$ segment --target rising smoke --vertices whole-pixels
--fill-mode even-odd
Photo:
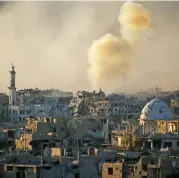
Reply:
[[[38,87],[44,89],[52,87],[74,92],[80,89],[89,89],[89,84],[86,72],[87,64],[86,49],[90,47],[90,42],[101,34],[105,33],[113,21],[116,15],[112,12],[117,10],[117,7],[110,3],[105,4],[97,3],[93,4],[80,2],[15,2],[1,7],[0,16],[0,59],[1,61],[0,70],[1,92],[8,92],[9,78],[8,70],[10,70],[12,63],[14,63],[17,75],[16,85],[17,89],[23,88]],[[101,24],[99,27],[99,20]]]
[[[114,91],[117,82],[122,79],[127,75],[131,73],[133,69],[130,62],[132,55],[132,51],[137,44],[142,40],[146,39],[152,31],[151,24],[151,19],[149,14],[145,8],[140,4],[133,2],[125,2],[120,11],[118,20],[120,24],[121,34],[121,38],[116,37],[111,34],[107,34],[98,40],[94,41],[88,53],[88,58],[90,66],[89,71],[89,77],[92,83],[92,88],[95,89],[103,88],[107,91]]]
[[[129,44],[129,39],[123,34],[122,36],[121,22],[117,24],[119,9],[124,2],[41,2],[37,2],[15,2],[7,7],[2,7],[0,13],[0,79],[1,83],[0,92],[7,92],[9,84],[9,72],[12,62],[15,64],[17,75],[16,85],[17,89],[33,87],[32,88],[38,87],[43,89],[52,87],[75,92],[80,89],[84,89],[89,90],[92,82],[97,88],[105,86],[106,90],[117,91],[139,91],[146,88],[154,87],[161,84],[165,88],[178,88],[179,63],[178,46],[179,46],[178,25],[179,16],[178,9],[179,2],[141,2],[151,13],[155,18],[152,19],[152,28],[154,25],[155,33],[151,38],[147,38],[151,31],[151,24],[150,19],[146,20],[149,25],[149,34],[145,27],[144,30],[131,30],[127,32],[134,32],[135,35],[140,34],[138,38],[143,40],[134,45]],[[95,68],[92,62],[99,64],[99,60],[90,59],[89,76],[87,74],[88,63],[86,50],[91,46],[91,42],[95,39],[102,39],[103,42],[112,37],[119,47],[118,40],[123,47],[118,51],[121,51],[126,60],[119,64],[125,67],[115,73],[112,69],[118,67],[113,63],[110,64],[108,70],[109,77],[105,77],[105,70],[103,76],[98,75],[98,70],[102,71],[102,68]],[[106,38],[100,38],[103,34]],[[111,33],[112,35],[105,35],[107,33]],[[89,82],[88,77],[92,77]],[[136,20],[133,13],[132,17]],[[115,66],[111,69],[110,65]],[[144,25],[143,16],[141,16]],[[129,63],[124,62],[129,60]],[[94,71],[93,76],[91,72]]]

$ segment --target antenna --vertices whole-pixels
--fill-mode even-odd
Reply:
[[[14,70],[14,64],[12,62],[12,70]]]
[[[158,98],[158,93],[159,89],[160,88],[156,87],[156,98]]]

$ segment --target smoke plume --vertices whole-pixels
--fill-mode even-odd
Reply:
[[[11,68],[12,63],[14,63],[16,72],[16,85],[17,89],[30,88],[34,88],[38,87],[42,89],[52,88],[57,88],[62,90],[75,92],[80,89],[88,90],[89,84],[86,73],[87,63],[86,49],[88,49],[92,40],[98,37],[101,33],[105,33],[115,18],[115,12],[118,9],[114,5],[109,3],[105,4],[98,3],[92,4],[90,3],[76,2],[9,2],[7,6],[1,6],[0,17],[0,55],[1,65],[0,69],[1,92],[8,92],[8,89],[10,77],[8,72]],[[98,26],[100,20],[101,26]]]
[[[152,31],[151,24],[151,19],[149,14],[145,8],[140,4],[132,2],[125,2],[120,11],[119,15],[118,20],[120,24],[121,38],[116,37],[111,34],[107,34],[98,40],[94,41],[88,52],[88,60],[90,65],[89,72],[89,77],[92,83],[92,88],[97,89],[101,87],[107,91],[114,91],[117,82],[121,79],[125,78],[125,76],[131,73],[133,69],[131,64],[131,59],[134,47],[142,40],[146,39]]]
[[[50,2],[44,1],[38,2],[33,1],[29,2],[9,2],[9,6],[5,6],[0,2],[0,77],[1,84],[0,92],[8,92],[8,89],[10,77],[8,71],[10,70],[12,62],[14,63],[16,72],[16,85],[17,89],[30,88],[38,87],[44,89],[52,87],[67,91],[90,90],[91,82],[94,88],[104,87],[107,91],[120,92],[132,92],[160,85],[165,89],[174,89],[178,88],[179,64],[179,55],[178,51],[179,41],[178,31],[179,25],[179,14],[178,10],[179,2],[170,1],[142,1],[141,4],[148,9],[155,18],[151,21],[149,13],[138,3],[125,3],[124,6],[122,1],[88,2],[81,2],[57,1]],[[91,46],[91,43],[95,38],[98,45],[94,46],[99,48],[100,41],[103,41],[103,47],[111,37],[115,43],[118,47],[113,49],[113,53],[108,53],[110,57],[105,56],[103,61],[101,58],[96,60],[93,46],[90,48],[89,57],[90,68],[88,63],[86,50]],[[120,62],[115,62],[114,51],[120,51],[123,55],[118,54]],[[126,13],[126,9],[135,6],[137,13]],[[152,27],[155,27],[155,34],[150,38],[147,37],[151,35]],[[138,13],[142,8],[143,16],[133,15]],[[121,5],[123,9],[118,16]],[[109,32],[113,35],[104,35]],[[129,40],[134,39],[135,44]],[[121,61],[121,56],[126,59]],[[87,76],[87,69],[90,70]],[[98,70],[103,73],[101,76]],[[105,71],[105,66],[109,67]],[[141,20],[136,20],[140,17]],[[120,47],[120,50],[115,50]]]

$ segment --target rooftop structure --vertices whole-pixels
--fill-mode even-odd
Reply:
[[[152,100],[146,104],[141,113],[140,119],[143,120],[171,120],[172,118],[172,114],[170,110],[166,104],[161,100],[157,98],[156,98]]]

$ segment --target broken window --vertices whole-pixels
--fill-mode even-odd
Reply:
[[[108,167],[108,175],[113,175],[113,168]]]

